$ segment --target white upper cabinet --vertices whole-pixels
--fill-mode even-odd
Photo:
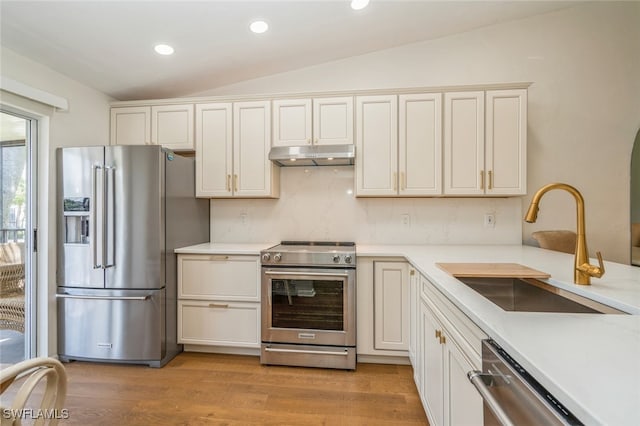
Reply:
[[[196,104],[196,130],[195,134],[196,150],[195,160],[196,164],[196,196],[208,198],[233,196],[231,181],[233,173],[233,137],[232,116],[233,112],[231,103]]]
[[[485,162],[488,172],[486,188],[486,194],[505,195],[526,195],[527,107],[527,89],[512,90],[486,91],[486,157]]]
[[[398,191],[398,108],[396,95],[381,95],[379,96],[361,96],[356,98],[356,159],[355,163],[356,185],[356,196],[396,196]]]
[[[314,138],[313,143],[319,145],[330,145],[353,144],[353,97],[331,97],[329,98],[317,98],[313,99],[313,132]]]
[[[442,131],[441,116],[442,106],[440,93],[432,93],[428,94],[404,95],[399,96],[399,142],[398,146],[399,168],[399,195],[411,196],[439,195],[442,191],[441,175],[442,153]]]
[[[123,107],[111,108],[110,129],[110,145],[146,145],[151,144],[151,107],[144,106],[142,107]]]
[[[111,145],[160,145],[166,148],[178,151],[194,149],[194,106],[190,104],[171,105],[132,107],[117,107],[111,109]]]
[[[367,96],[356,98],[356,137],[357,145],[356,156],[356,187],[358,196],[421,196],[440,195],[442,191],[441,175],[442,151],[442,127],[441,123],[442,95],[437,93],[407,95]]]
[[[336,97],[334,98],[297,99],[273,100],[273,146],[295,146],[315,144],[322,145],[353,144],[353,97]]]
[[[461,92],[445,93],[444,110],[444,193],[454,195],[479,195],[484,194],[484,178],[485,174],[484,165],[484,92]]]
[[[526,139],[527,117],[527,89],[493,91],[479,92],[457,92],[445,94],[444,119],[444,193],[452,195],[521,195],[526,193]]]
[[[276,197],[279,193],[279,168],[267,158],[271,145],[271,106],[269,101],[255,101],[233,103],[233,175],[231,185],[235,197]]]
[[[194,150],[194,105],[189,104],[187,105],[173,105],[151,106],[151,140],[152,144],[160,145],[171,150]]]
[[[217,198],[242,197],[249,198],[270,198],[279,196],[279,169],[268,159],[271,137],[270,116],[270,102],[254,102],[196,104],[196,197]]]
[[[274,100],[273,103],[273,146],[296,146],[310,144],[312,143],[312,104],[311,99],[288,99],[286,100]]]

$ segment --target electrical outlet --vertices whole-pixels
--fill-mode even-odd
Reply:
[[[494,228],[495,226],[495,216],[492,214],[485,214],[484,217],[484,227],[489,228]]]
[[[248,221],[248,215],[247,213],[243,213],[241,214],[240,215],[240,220],[242,225],[245,226],[247,225]]]
[[[402,214],[401,217],[401,221],[403,226],[408,227],[410,227],[411,223],[411,219],[409,214]]]

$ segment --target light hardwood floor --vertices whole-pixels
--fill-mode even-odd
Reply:
[[[411,366],[358,364],[356,372],[337,370],[271,366],[261,366],[258,357],[191,353],[182,353],[163,368],[157,369],[141,366],[73,362],[65,365],[69,376],[68,394],[65,406],[69,411],[69,419],[61,424],[94,425],[311,425],[428,425],[412,376]]]

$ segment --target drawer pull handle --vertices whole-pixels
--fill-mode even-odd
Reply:
[[[209,307],[214,308],[227,308],[230,306],[227,304],[218,304],[213,303],[209,304]]]
[[[209,260],[214,261],[221,261],[228,260],[229,258],[229,256],[210,256]]]

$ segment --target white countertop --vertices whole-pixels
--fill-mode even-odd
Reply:
[[[211,243],[209,242],[175,249],[174,252],[180,254],[213,254],[242,255],[259,255],[260,251],[276,245],[278,243]]]
[[[481,328],[500,345],[585,424],[624,425],[640,425],[640,268],[605,261],[606,274],[600,279],[593,278],[590,287],[573,284],[573,255],[520,245],[506,246],[417,246],[357,245],[357,256],[395,256],[404,257]],[[571,314],[506,312],[436,266],[435,262],[514,262],[552,274],[551,278],[543,281],[633,314],[629,315]]]

